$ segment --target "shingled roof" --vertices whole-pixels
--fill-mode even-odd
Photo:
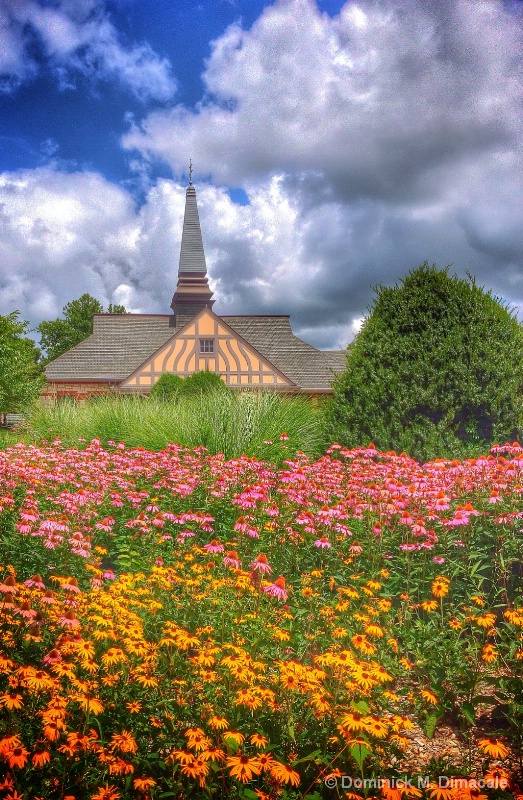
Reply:
[[[48,381],[102,380],[116,383],[125,379],[159,348],[169,340],[191,318],[186,316],[124,314],[96,314],[94,318],[93,333],[90,337],[53,361],[45,368]],[[320,351],[293,335],[288,316],[222,316],[224,321],[302,390],[328,391],[334,374],[345,368],[345,351]]]

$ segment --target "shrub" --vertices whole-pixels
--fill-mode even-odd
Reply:
[[[218,374],[208,370],[194,373],[183,380],[181,391],[184,396],[207,394],[214,391],[225,392],[230,391]]]
[[[184,380],[179,376],[172,373],[164,373],[152,388],[150,394],[151,397],[156,397],[162,400],[166,400],[177,396],[184,385]]]
[[[517,438],[522,431],[523,349],[523,332],[512,312],[499,300],[477,285],[472,277],[460,279],[425,263],[393,287],[379,287],[371,312],[347,356],[347,369],[334,381],[334,398],[329,429],[332,437],[344,444],[354,446],[373,441],[382,449],[404,450],[418,459],[459,454],[483,447],[489,442]]]

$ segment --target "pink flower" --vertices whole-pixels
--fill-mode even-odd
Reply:
[[[328,537],[324,536],[322,536],[322,537],[314,542],[314,545],[319,548],[331,548],[332,546],[328,539]]]
[[[279,438],[280,438],[280,441],[285,441],[289,440],[289,436],[284,432],[282,432],[282,433]]]
[[[204,549],[209,553],[219,553],[224,552],[224,548],[222,544],[215,539],[213,539],[209,544],[205,545],[203,549]]]
[[[25,581],[24,585],[30,588],[37,588],[45,590],[45,586],[40,575],[35,573],[32,578]]]
[[[70,611],[66,611],[63,616],[58,618],[58,623],[65,627],[69,627],[73,628],[80,627],[80,621],[74,616],[74,612]]]
[[[238,558],[238,554],[237,551],[229,551],[223,560],[224,565],[229,568],[238,569],[240,568],[240,562]]]
[[[349,548],[349,552],[355,555],[360,555],[363,551],[363,549],[358,540],[355,540],[351,546]]]
[[[284,577],[280,576],[274,583],[270,585],[263,588],[263,591],[270,596],[278,599],[284,601],[287,599],[287,595],[285,579]]]
[[[434,557],[433,558],[433,562],[437,564],[442,564],[445,562],[445,558],[436,556]]]
[[[253,570],[259,572],[263,574],[270,574],[272,571],[272,569],[268,562],[266,555],[264,553],[260,553],[256,558],[250,565]]]

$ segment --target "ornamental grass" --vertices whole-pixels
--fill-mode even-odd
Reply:
[[[163,400],[156,397],[137,397],[132,395],[110,394],[92,398],[86,402],[76,403],[68,398],[49,404],[39,403],[33,409],[26,422],[26,435],[37,441],[59,438],[66,444],[78,446],[79,438],[88,441],[97,438],[104,443],[120,440],[130,447],[142,446],[152,450],[160,450],[172,441],[190,447],[205,446],[212,454],[222,452],[227,459],[244,455],[268,459],[278,458],[281,454],[278,438],[283,430],[289,435],[287,454],[301,450],[311,456],[319,456],[325,449],[324,431],[326,422],[320,403],[311,402],[310,398],[278,394],[270,391],[215,392]]]
[[[43,447],[21,443],[0,452],[0,800],[125,800],[129,798],[300,798],[345,797],[341,776],[352,776],[351,800],[370,796],[393,800],[423,796],[431,800],[475,800],[479,794],[499,798],[500,781],[516,795],[522,766],[523,656],[523,552],[520,529],[523,512],[523,450],[516,442],[467,462],[440,460],[421,465],[404,455],[378,452],[373,446],[348,451],[335,444],[316,461],[299,452],[288,458],[286,433],[275,440],[281,456],[274,462],[170,444],[157,452],[94,440],[79,450],[55,441]],[[446,764],[453,781],[443,790],[435,780],[398,789],[395,781],[407,771],[413,731],[424,729],[426,736],[452,723],[467,754],[464,764]],[[378,776],[382,782],[371,791],[358,787]]]

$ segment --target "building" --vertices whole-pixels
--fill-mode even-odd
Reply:
[[[293,335],[288,315],[247,315],[219,316],[213,310],[213,294],[209,286],[195,188],[190,180],[187,190],[177,286],[171,304],[172,314],[95,314],[93,321],[93,332],[91,336],[48,364],[46,370],[47,383],[42,394],[48,397],[82,397],[110,390],[146,394],[165,371],[185,377],[199,370],[211,370],[218,373],[229,387],[268,388],[288,392],[301,392],[313,395],[332,393],[330,385],[334,375],[345,368],[345,351],[320,351]]]

